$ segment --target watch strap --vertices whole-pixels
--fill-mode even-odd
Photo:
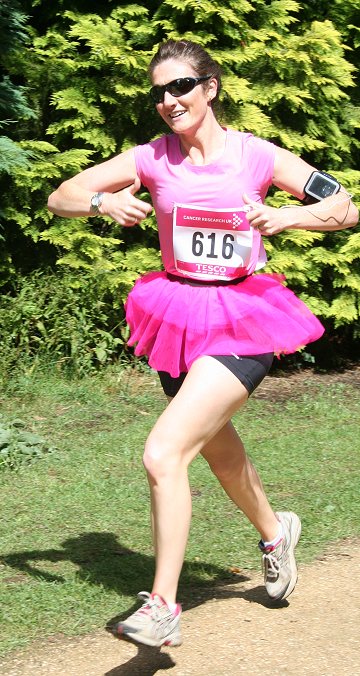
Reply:
[[[90,209],[92,213],[96,214],[100,214],[100,208],[102,204],[104,192],[96,192],[92,197],[90,203]]]

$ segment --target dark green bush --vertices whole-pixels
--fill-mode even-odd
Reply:
[[[84,272],[73,273],[65,272],[45,272],[37,271],[26,277],[19,277],[14,285],[12,291],[0,297],[0,338],[2,346],[0,361],[0,378],[4,381],[14,369],[25,371],[39,363],[53,364],[57,368],[66,372],[81,375],[116,359],[123,351],[126,332],[122,310],[113,308],[119,305],[104,287],[103,279]]]

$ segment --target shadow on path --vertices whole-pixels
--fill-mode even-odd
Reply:
[[[114,533],[104,532],[87,532],[64,540],[60,549],[32,550],[0,555],[0,561],[22,575],[51,583],[66,583],[66,578],[60,574],[53,573],[54,564],[69,561],[78,566],[77,577],[91,585],[98,585],[106,589],[114,591],[121,596],[135,597],[139,590],[139,578],[143,589],[151,589],[154,570],[154,558],[127,548],[120,543]],[[196,607],[211,599],[239,598],[271,608],[287,607],[288,602],[284,601],[277,604],[270,603],[263,586],[259,586],[249,589],[239,589],[238,584],[250,581],[250,577],[243,574],[233,574],[229,570],[203,562],[185,562],[183,569],[179,591],[184,610]],[[159,670],[170,670],[176,665],[170,656],[159,649],[146,646],[137,646],[138,653],[125,664],[117,667],[108,672],[103,676],[137,676],[151,676]],[[113,626],[133,612],[140,605],[137,600],[130,609],[108,620],[105,629],[110,632]]]
[[[169,670],[176,666],[176,664],[171,657],[171,656],[166,653],[161,653],[159,648],[153,648],[146,646],[138,646],[138,653],[125,664],[116,667],[105,673],[104,676],[151,676],[155,674],[160,670]]]
[[[114,591],[123,596],[135,596],[139,591],[139,578],[142,582],[143,589],[150,589],[154,572],[154,557],[134,551],[122,545],[114,533],[104,532],[87,532],[64,540],[59,549],[29,550],[6,554],[0,554],[0,561],[23,575],[52,583],[66,583],[66,576],[57,573],[55,564],[68,561],[77,566],[77,578],[91,585],[98,585],[106,589]],[[216,587],[229,585],[250,579],[245,575],[234,575],[228,569],[201,562],[185,562],[182,574],[181,595],[184,605],[188,608],[195,606],[216,595]]]

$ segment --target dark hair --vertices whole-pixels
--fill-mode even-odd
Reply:
[[[206,50],[196,43],[186,40],[174,40],[170,39],[159,46],[158,50],[150,62],[148,70],[150,77],[151,77],[155,68],[163,61],[172,59],[176,59],[188,62],[192,67],[198,76],[212,75],[218,82],[217,93],[213,100],[217,101],[221,87],[221,69],[217,62],[213,60]]]

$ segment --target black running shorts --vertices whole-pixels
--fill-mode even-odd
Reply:
[[[220,362],[230,370],[240,381],[248,391],[250,395],[262,381],[269,371],[273,360],[273,353],[265,353],[265,354],[246,356],[224,355],[213,355],[212,357]],[[186,372],[180,373],[179,377],[172,377],[168,372],[160,371],[158,373],[165,394],[170,397],[174,397],[179,390],[187,374]]]

